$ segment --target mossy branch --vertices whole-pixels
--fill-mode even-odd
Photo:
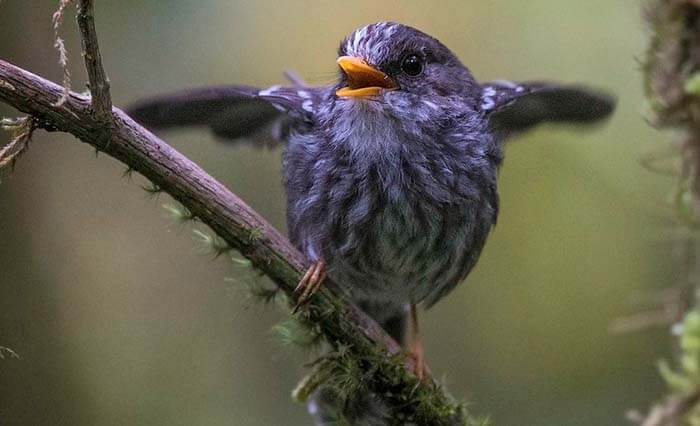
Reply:
[[[670,390],[669,395],[651,408],[647,416],[638,418],[638,423],[643,426],[676,426],[700,423],[700,311],[691,309],[684,319],[684,314],[696,303],[694,296],[698,291],[697,273],[700,269],[696,256],[697,238],[693,235],[700,225],[700,0],[647,0],[645,18],[651,31],[651,39],[643,66],[646,96],[651,110],[653,124],[661,128],[670,128],[682,135],[674,152],[679,160],[677,188],[673,197],[675,219],[686,238],[679,248],[689,264],[683,265],[686,281],[679,284],[679,293],[682,297],[671,321],[678,322],[676,329],[682,329],[680,344],[681,353],[674,369],[665,361],[660,364],[660,371]]]
[[[208,226],[230,247],[240,252],[253,266],[266,275],[294,302],[293,290],[308,262],[287,239],[244,202],[198,166],[116,108],[111,107],[108,84],[99,60],[90,1],[81,1],[79,5],[79,22],[90,80],[91,98],[73,92],[0,59],[0,100],[33,117],[32,123],[41,128],[66,132],[125,164],[131,170],[139,172],[153,183],[154,187],[167,193],[182,204],[190,215]],[[461,405],[457,403],[435,382],[420,382],[412,373],[412,360],[401,355],[400,346],[387,335],[377,323],[334,291],[334,283],[329,283],[300,313],[304,320],[317,325],[320,333],[333,350],[351,358],[368,375],[362,386],[377,394],[386,395],[397,415],[420,424],[471,424]],[[93,45],[85,37],[94,37]]]

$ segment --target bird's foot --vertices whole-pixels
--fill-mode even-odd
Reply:
[[[421,337],[419,332],[418,319],[418,312],[415,304],[410,304],[410,315],[408,339],[408,356],[414,360],[414,373],[420,381],[429,381],[431,377],[431,373],[425,361],[424,349]]]
[[[298,295],[297,302],[293,309],[292,313],[296,313],[300,307],[310,299],[312,295],[316,293],[321,287],[326,276],[326,269],[325,262],[319,260],[312,264],[301,279],[294,291],[294,295]]]
[[[414,369],[413,371],[416,377],[421,381],[429,381],[432,376],[429,368],[425,360],[424,349],[422,343],[420,339],[412,341],[407,355],[413,360],[414,364]]]

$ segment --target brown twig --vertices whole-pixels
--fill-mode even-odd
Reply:
[[[93,0],[79,0],[78,4],[77,21],[81,37],[82,55],[84,59],[89,81],[89,87],[91,95],[91,102],[96,118],[100,121],[107,122],[111,120],[112,106],[109,81],[104,69],[102,63],[95,26],[93,4]]]
[[[149,179],[180,202],[230,244],[253,262],[254,266],[265,273],[290,295],[305,265],[305,259],[283,236],[241,200],[200,168],[147,130],[143,128],[118,109],[114,109],[115,129],[108,145],[100,145],[93,138],[94,133],[100,129],[101,124],[91,115],[90,100],[84,96],[71,92],[62,109],[55,107],[54,102],[62,96],[62,87],[0,59],[0,99],[19,110],[52,123],[59,130],[70,133],[126,164]],[[374,326],[368,326],[369,338],[384,339],[379,328],[377,333]],[[394,342],[389,348],[399,347]]]
[[[10,358],[19,359],[20,359],[20,356],[13,350],[7,347],[1,346],[0,347],[0,359],[5,359],[5,357],[4,353],[7,353]]]
[[[638,424],[641,426],[679,426],[683,425],[684,418],[696,405],[700,400],[700,392],[696,392],[685,396],[673,396],[668,398],[664,401],[653,406],[647,416]]]

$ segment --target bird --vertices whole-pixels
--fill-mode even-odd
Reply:
[[[329,279],[379,323],[396,340],[403,343],[416,362],[416,375],[427,376],[418,326],[418,306],[431,307],[464,280],[473,269],[496,222],[499,210],[498,173],[504,158],[504,142],[542,123],[592,124],[612,115],[616,98],[604,91],[581,85],[544,81],[479,81],[449,48],[432,36],[410,26],[394,22],[377,22],[355,30],[340,43],[337,58],[338,80],[330,85],[311,86],[292,73],[289,84],[263,88],[235,85],[196,88],[158,96],[137,102],[126,110],[133,119],[154,130],[186,126],[208,126],[217,137],[233,141],[246,141],[260,147],[284,146],[283,169],[289,239],[307,258],[310,266],[297,287],[301,305]]]

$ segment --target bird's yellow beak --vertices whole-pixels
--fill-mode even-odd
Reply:
[[[361,97],[377,95],[383,90],[390,90],[398,87],[394,81],[386,74],[369,65],[363,60],[355,57],[347,56],[338,57],[337,63],[347,76],[348,80],[348,86],[338,89],[335,94],[340,97]]]

